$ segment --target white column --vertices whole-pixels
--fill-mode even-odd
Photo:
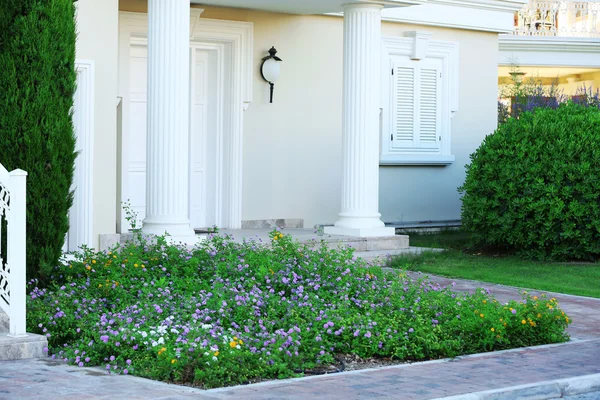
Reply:
[[[342,152],[342,208],[335,226],[325,228],[326,233],[333,234],[365,237],[370,236],[390,236],[395,234],[395,228],[386,228],[381,220],[378,210],[379,180],[379,124],[381,61],[381,10],[383,6],[375,4],[356,3],[344,5],[344,50]]]
[[[142,229],[144,233],[161,235],[167,232],[175,242],[195,243],[196,237],[189,221],[189,86],[189,53],[190,5],[189,0],[148,0],[148,73],[147,126],[147,161],[146,216]]]

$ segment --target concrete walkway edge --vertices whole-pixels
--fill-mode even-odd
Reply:
[[[435,399],[436,400],[509,400],[518,398],[520,399],[543,400],[558,399],[567,396],[579,395],[594,392],[600,392],[600,374],[593,374],[584,376],[563,379],[516,386],[473,393],[452,396]]]

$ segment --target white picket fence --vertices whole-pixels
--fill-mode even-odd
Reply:
[[[0,308],[9,316],[9,336],[15,337],[26,336],[26,192],[26,182],[27,172],[18,169],[8,172],[0,163],[0,222],[5,229],[0,229]]]

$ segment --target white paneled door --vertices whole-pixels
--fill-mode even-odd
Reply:
[[[189,146],[190,156],[190,181],[189,186],[190,204],[189,217],[193,228],[198,229],[216,225],[216,162],[218,148],[216,131],[218,127],[217,108],[219,97],[217,88],[218,74],[217,68],[218,58],[216,52],[208,48],[192,48],[190,55],[190,136]],[[126,163],[127,197],[138,217],[138,223],[145,219],[146,183],[146,139],[147,127],[146,123],[147,97],[147,47],[143,45],[132,45],[130,51],[129,101],[128,138],[123,150],[127,152]]]

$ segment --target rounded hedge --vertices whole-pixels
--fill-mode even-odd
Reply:
[[[519,254],[536,259],[598,259],[600,255],[600,110],[596,107],[587,107],[569,102],[555,109],[540,108],[524,113],[517,119],[511,118],[485,139],[481,146],[471,155],[471,164],[467,166],[466,183],[458,190],[463,193],[462,215],[463,225],[472,232],[476,244],[496,246],[516,250]]]

